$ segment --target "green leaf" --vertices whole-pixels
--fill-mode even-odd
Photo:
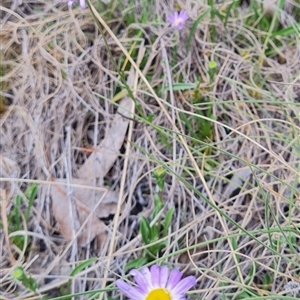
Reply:
[[[163,207],[163,202],[162,202],[159,194],[157,193],[155,193],[154,196],[154,209],[152,215],[152,219],[154,219],[161,210]]]
[[[71,281],[73,277],[81,271],[83,270],[90,265],[94,263],[94,262],[98,259],[94,257],[94,258],[89,259],[79,264],[74,268],[70,274],[70,278],[67,284],[67,290],[70,291],[71,285]]]
[[[148,263],[148,258],[146,257],[140,257],[142,258],[138,258],[130,261],[126,264],[124,268],[125,270],[126,271],[132,269],[137,269],[143,266],[147,263]]]
[[[173,215],[175,211],[175,207],[170,208],[166,214],[165,221],[163,229],[163,237],[166,237],[168,233],[168,229],[171,223],[173,216]]]
[[[246,298],[249,299],[250,298],[250,294],[248,294],[248,293],[244,291],[242,292],[237,296],[237,300],[241,300]]]
[[[198,84],[199,83],[177,83],[172,85],[172,90],[175,91],[180,91],[196,89],[196,88]],[[167,91],[169,91],[171,87],[167,86],[162,90]]]
[[[148,248],[149,252],[155,257],[159,256],[160,253],[159,252],[164,248],[167,246],[167,242],[166,241],[162,241],[162,242],[156,244]]]
[[[149,244],[150,240],[150,224],[148,220],[144,217],[142,215],[140,222],[140,231],[142,238],[143,241],[146,245]]]
[[[79,272],[83,270],[90,265],[94,263],[97,259],[96,257],[92,258],[91,258],[85,261],[84,261],[76,266],[72,271],[70,274],[70,277],[72,277],[79,273]]]
[[[189,50],[192,38],[196,30],[198,25],[211,10],[212,9],[209,9],[204,12],[204,13],[200,15],[194,23],[191,29],[187,40],[186,51],[189,52]]]
[[[147,116],[147,121],[152,124],[154,117],[154,113],[153,115],[152,113]]]
[[[27,223],[28,221],[31,209],[33,205],[33,203],[36,197],[38,189],[36,184],[31,184],[26,190],[24,194],[29,201],[28,206],[25,213],[25,219]]]
[[[231,10],[237,6],[238,5],[236,1],[232,1],[234,2],[230,3],[227,9],[224,21],[224,27],[226,28],[227,23],[230,15]]]
[[[30,277],[26,277],[23,281],[23,283],[26,287],[27,288],[34,292],[38,289],[38,285],[36,281],[33,278],[29,276]]]
[[[27,199],[31,200],[35,198],[37,193],[37,185],[35,184],[30,184],[32,185],[28,186],[24,193],[24,195]]]
[[[271,36],[272,38],[278,36],[289,36],[295,33],[298,33],[295,27],[291,26],[283,29],[281,29],[273,33],[272,34]],[[300,30],[299,28],[298,30]]]
[[[13,218],[12,222],[14,230],[12,231],[17,231],[22,229],[21,224],[21,217],[20,213],[21,209],[21,203],[22,199],[18,194],[15,199],[15,206],[12,212],[12,218]]]
[[[247,278],[246,276],[245,282],[246,286],[251,286],[252,283],[255,277],[256,273],[256,262],[252,262],[252,264],[248,272],[247,273]]]
[[[157,241],[159,239],[160,225],[153,225],[150,229],[150,241],[151,243]]]

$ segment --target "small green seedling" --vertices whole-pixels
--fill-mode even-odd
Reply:
[[[13,232],[20,231],[24,230],[24,224],[28,224],[29,219],[33,204],[37,194],[37,184],[31,184],[24,192],[23,196],[17,195],[14,200],[14,204],[10,212],[7,217],[8,223],[8,228],[9,234]],[[30,241],[30,238],[23,235],[12,236],[11,239],[12,243],[22,250],[26,247]],[[4,227],[0,219],[0,229]],[[26,246],[25,244],[26,241]]]
[[[24,209],[23,207],[24,202],[24,198],[19,195],[16,196],[15,200],[15,204],[11,212],[8,217],[9,233],[19,231],[24,229],[23,223],[28,224],[29,219],[31,210],[35,199],[37,194],[37,184],[32,184],[24,191],[24,196],[27,200],[27,206],[23,214]],[[12,241],[19,249],[23,249],[25,245],[24,244],[27,239],[27,244],[30,242],[29,237],[26,238],[22,235],[12,236]]]
[[[140,231],[143,243],[146,245],[149,245],[167,236],[170,225],[174,214],[175,208],[173,207],[168,210],[163,221],[161,217],[158,216],[164,206],[162,199],[162,195],[164,188],[165,179],[166,173],[163,168],[158,168],[153,174],[156,184],[157,189],[154,195],[154,207],[153,211],[151,215],[150,221],[142,216],[140,222]],[[166,241],[162,241],[147,247],[143,252],[141,257],[131,261],[125,265],[126,270],[134,268],[138,268],[155,259],[166,245]],[[151,225],[151,220],[153,220],[156,219],[156,223]]]
[[[14,279],[20,282],[28,289],[34,292],[38,289],[38,285],[36,281],[29,275],[27,275],[22,267],[19,267],[14,270],[12,275]]]
[[[210,78],[210,82],[211,84],[214,80],[217,69],[217,63],[214,61],[210,61],[208,64],[208,73]]]

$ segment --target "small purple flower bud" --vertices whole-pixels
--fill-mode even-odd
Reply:
[[[85,0],[79,0],[80,5],[81,9],[85,9],[86,7],[86,5]],[[76,0],[69,0],[68,3],[69,8],[72,8],[72,6],[75,1]]]
[[[176,11],[171,15],[169,16],[167,20],[171,25],[179,30],[181,30],[183,27],[185,23],[188,19],[188,15],[186,11],[183,10],[179,12],[177,11]]]

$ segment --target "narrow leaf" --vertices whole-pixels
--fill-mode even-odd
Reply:
[[[150,226],[149,222],[146,218],[142,216],[140,222],[140,231],[142,238],[143,241],[146,245],[149,244],[150,240]]]
[[[169,209],[166,215],[165,220],[163,231],[163,237],[167,236],[169,227],[171,223],[175,209],[174,207],[173,207]]]
[[[87,267],[94,263],[94,262],[98,259],[94,257],[94,258],[89,259],[79,264],[74,268],[70,274],[70,278],[67,285],[67,290],[70,291],[71,283],[71,279],[77,274],[81,271],[85,269]]]
[[[188,53],[190,46],[192,38],[196,30],[198,25],[211,10],[210,8],[209,10],[207,10],[197,18],[197,19],[194,23],[191,29],[188,37],[187,42],[186,49]]]
[[[124,266],[125,271],[132,269],[137,269],[141,267],[147,263],[148,261],[147,257],[140,257],[142,258],[138,258],[130,261],[125,265],[125,268]]]

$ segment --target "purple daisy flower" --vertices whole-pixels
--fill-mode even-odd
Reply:
[[[117,280],[116,283],[117,287],[129,298],[132,300],[158,300],[156,299],[165,300],[186,300],[185,293],[192,287],[196,284],[196,278],[193,276],[189,276],[183,279],[182,279],[182,274],[179,270],[175,269],[171,271],[167,266],[163,266],[153,265],[150,269],[147,267],[143,267],[140,271],[135,269],[131,270],[130,274],[135,277],[135,281],[138,287],[133,287],[121,280]]]
[[[171,25],[179,30],[181,30],[183,27],[185,23],[188,19],[188,15],[186,11],[182,10],[180,12],[176,11],[171,15],[169,16],[167,20]]]
[[[81,9],[85,9],[86,7],[86,5],[85,0],[79,0],[80,5]],[[72,7],[72,6],[75,1],[76,0],[70,0],[68,1],[68,5],[71,9]]]

